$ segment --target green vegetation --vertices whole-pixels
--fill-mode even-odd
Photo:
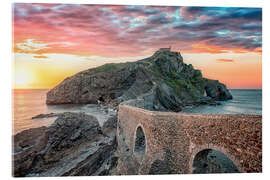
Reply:
[[[124,63],[111,63],[105,64],[94,69],[96,72],[105,72],[118,70],[128,66],[132,64],[134,62],[128,62]]]
[[[174,79],[167,79],[166,82],[169,86],[173,88],[174,91],[178,97],[185,100],[189,99],[196,100],[200,97],[200,91],[192,84],[190,80]]]
[[[166,75],[162,73],[161,68],[164,68],[154,62],[160,58],[166,58],[167,55],[166,52],[157,51],[154,55],[139,62],[145,69],[157,84],[159,87],[159,81],[164,82],[173,89],[173,90],[178,97],[183,100],[191,100],[196,101],[202,95],[203,91],[204,78],[202,78],[201,70],[195,70],[191,65],[187,65],[182,72],[183,73],[178,73],[172,70]],[[133,62],[129,62],[125,63],[114,63],[106,64],[102,66],[95,68],[96,72],[101,72],[116,71],[126,67],[134,67],[136,64]]]
[[[183,100],[191,100],[196,101],[203,94],[203,90],[204,80],[202,77],[200,70],[194,70],[192,66],[186,66],[183,72],[181,73],[176,73],[178,72],[172,70],[166,75],[162,73],[160,68],[164,68],[154,63],[152,63],[152,64],[148,70],[149,73],[154,77],[163,81],[169,86],[170,86],[178,97]],[[162,52],[156,52],[153,56],[151,60],[151,62],[155,62],[158,58],[163,58],[160,56],[167,55]]]

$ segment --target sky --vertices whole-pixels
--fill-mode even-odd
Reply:
[[[99,66],[108,63],[135,61],[151,55],[160,48],[172,46],[172,50],[181,52],[185,63],[191,64],[196,68],[201,70],[204,77],[218,80],[232,89],[262,89],[262,8],[201,7],[152,6],[131,6],[68,4],[44,4],[14,3],[13,8],[13,46],[14,76],[13,88],[53,88],[65,78],[83,70]]]

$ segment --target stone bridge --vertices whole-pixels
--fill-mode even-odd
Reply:
[[[167,174],[229,172],[262,172],[262,116],[258,115],[245,115],[237,114],[231,115],[209,114],[189,114],[166,112],[160,112],[150,111],[126,105],[119,105],[117,135],[119,159],[117,168],[118,174],[125,174],[129,175],[136,174]],[[218,160],[221,164],[217,164]]]

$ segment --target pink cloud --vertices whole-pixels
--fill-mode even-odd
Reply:
[[[193,14],[188,11],[188,7],[181,7],[180,10],[180,14],[182,18],[186,21],[192,21],[197,17],[193,16],[195,15]]]
[[[193,44],[203,41],[209,40],[213,40],[213,32],[209,35],[204,32],[201,34],[197,31],[195,35],[190,35],[191,30],[187,26],[179,28],[173,28],[173,23],[177,23],[174,18],[173,13],[178,7],[166,7],[154,6],[140,7],[112,6],[90,5],[76,5],[54,4],[15,4],[14,11],[14,43],[21,43],[28,39],[33,39],[37,41],[41,41],[49,46],[45,49],[41,49],[36,53],[66,53],[84,55],[100,55],[109,57],[116,56],[137,56],[144,55],[162,47],[171,45],[176,49],[191,52],[202,52],[206,48],[194,48]],[[186,20],[192,20],[196,17],[190,13],[185,7],[180,7],[180,15]],[[199,16],[201,22],[206,22],[210,20],[210,17],[206,15]],[[15,47],[14,51],[20,51]],[[141,21],[133,21],[137,19]]]
[[[206,15],[201,15],[200,17],[199,15],[200,22],[205,22],[210,19],[212,18]]]

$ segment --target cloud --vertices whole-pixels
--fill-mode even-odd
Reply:
[[[33,39],[26,39],[24,42],[20,43],[16,43],[16,45],[15,45],[17,49],[18,49],[22,52],[28,52],[32,53],[33,52],[37,52],[41,50],[49,48],[47,43],[46,45],[44,42],[36,41]]]
[[[48,49],[53,48],[55,45],[59,47],[66,48],[70,47],[71,46],[76,46],[76,43],[70,42],[48,42],[46,43],[42,41],[38,41],[34,39],[27,39],[23,41],[25,42],[17,43],[15,44],[15,48],[17,52],[26,53],[39,53],[39,54],[47,50]]]
[[[184,7],[180,8],[180,14],[182,18],[186,21],[191,21],[195,19],[195,18],[199,16],[199,14],[206,8],[202,7]]]
[[[235,61],[232,59],[218,59],[215,61],[220,62],[230,63]]]
[[[199,53],[204,52],[245,52],[249,51],[257,52],[261,52],[262,37],[261,8],[255,8],[190,7],[158,6],[127,6],[62,4],[43,4],[15,3],[13,8],[14,26],[14,52],[54,53],[65,53],[89,56],[95,55],[98,56],[117,57],[124,56],[142,56],[164,46],[172,45],[175,49],[187,52]],[[215,50],[208,50],[210,46]]]
[[[168,17],[167,14],[163,13],[165,14],[160,14],[150,17],[148,23],[151,24],[166,24],[171,23],[175,20],[174,19],[173,17]]]
[[[231,11],[231,13],[226,13],[223,15],[219,16],[219,19],[227,20],[231,20],[238,19],[250,21],[257,21],[261,22],[262,20],[262,12],[261,8],[232,8]]]
[[[42,55],[38,55],[40,56],[32,56],[35,58],[47,58],[49,57]]]

